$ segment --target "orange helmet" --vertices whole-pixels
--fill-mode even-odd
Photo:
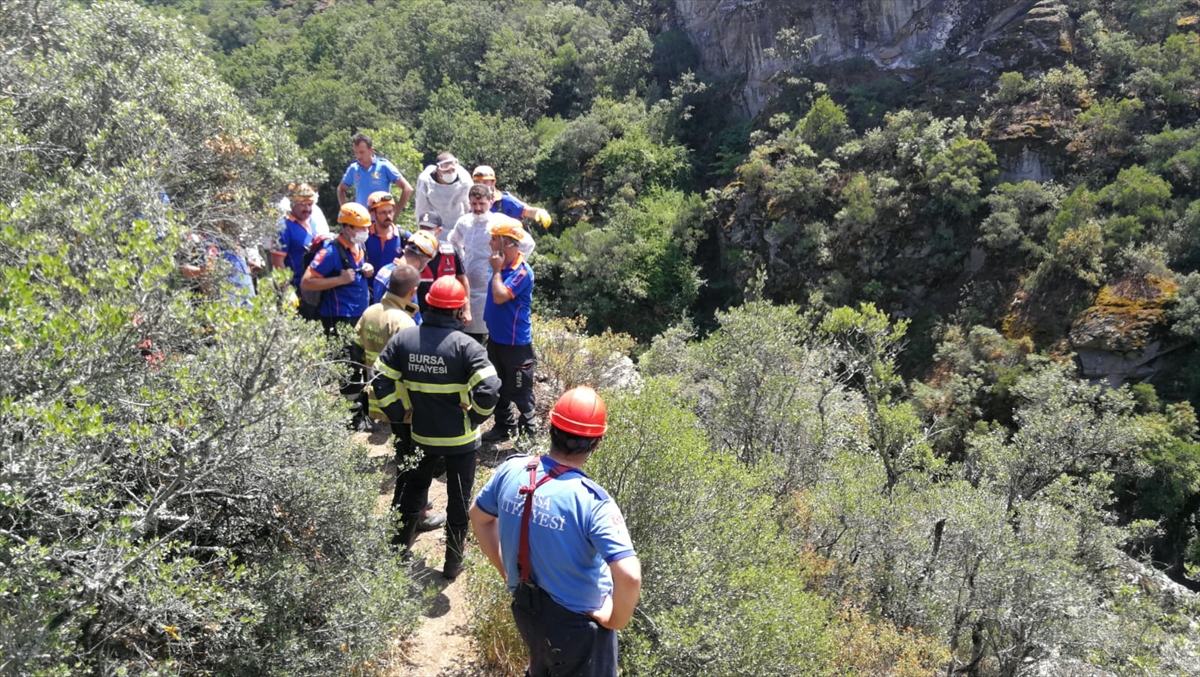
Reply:
[[[369,227],[371,223],[370,215],[362,205],[354,202],[347,202],[341,206],[338,218],[338,223],[358,227]]]
[[[471,177],[477,182],[485,180],[492,181],[496,181],[496,174],[492,167],[484,165],[475,167]]]
[[[395,200],[392,194],[386,191],[377,191],[370,194],[367,201],[367,209],[372,210],[378,206],[393,205],[395,204]]]
[[[564,393],[557,401],[550,414],[550,421],[553,426],[564,432],[584,437],[598,438],[606,434],[606,404],[590,386],[579,386]],[[454,279],[448,277],[442,279]]]
[[[489,235],[507,237],[519,242],[524,238],[525,234],[524,228],[519,221],[505,216],[501,216],[488,226],[488,231]]]
[[[444,309],[457,309],[463,307],[466,303],[466,292],[462,284],[454,276],[446,275],[435,280],[425,298],[430,307]]]

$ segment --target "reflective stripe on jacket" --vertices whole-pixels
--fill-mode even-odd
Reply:
[[[497,402],[500,384],[496,371],[487,358],[485,348],[461,331],[462,325],[456,318],[434,309],[419,327],[405,329],[391,338],[374,363],[376,374],[373,384],[378,407],[391,421],[402,421],[406,410],[412,410],[412,438],[428,452],[447,455],[473,451],[479,444],[478,425],[491,415]]]
[[[415,326],[413,315],[418,308],[408,300],[399,298],[389,292],[384,294],[380,302],[367,308],[356,327],[365,355],[365,362],[369,367],[378,357],[380,352],[393,335],[407,328]]]

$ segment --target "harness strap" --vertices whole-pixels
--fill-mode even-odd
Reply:
[[[535,458],[528,463],[527,468],[530,474],[529,484],[520,488],[519,493],[525,496],[524,510],[522,515],[517,564],[521,582],[526,583],[531,582],[531,567],[529,537],[529,528],[532,515],[533,495],[537,488],[549,480],[554,479],[575,469],[561,464],[556,465],[548,470],[547,474],[540,479],[536,480],[537,468],[540,462],[540,458]]]

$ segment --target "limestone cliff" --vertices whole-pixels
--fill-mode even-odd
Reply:
[[[909,69],[928,54],[968,60],[971,66],[987,70],[1010,69],[1038,54],[1070,49],[1069,18],[1058,0],[675,0],[676,18],[700,54],[703,67],[713,75],[735,77],[740,84],[734,98],[746,116],[762,110],[772,92],[770,77],[793,63],[766,56],[781,29],[793,29],[803,37],[820,36],[807,58],[817,63],[859,57],[869,59],[883,69]]]

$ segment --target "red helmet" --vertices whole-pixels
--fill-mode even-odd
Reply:
[[[589,386],[580,386],[567,391],[559,398],[550,414],[550,424],[564,432],[584,437],[601,438],[606,432],[606,405],[597,393]]]
[[[455,277],[446,275],[435,280],[425,298],[427,303],[432,307],[443,309],[457,309],[463,307],[466,303],[466,293],[464,287]]]

